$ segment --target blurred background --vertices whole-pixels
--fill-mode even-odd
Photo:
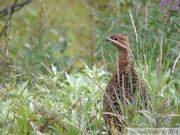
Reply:
[[[143,64],[145,56],[149,62],[155,63],[158,57],[160,48],[161,40],[162,38],[163,62],[164,65],[168,65],[167,67],[172,68],[174,62],[180,52],[179,47],[180,34],[177,28],[180,28],[179,10],[172,10],[173,6],[178,4],[172,1],[170,5],[164,5],[160,1],[152,0],[150,3],[143,0],[126,1],[122,0],[106,0],[102,1],[94,0],[78,0],[74,1],[70,0],[59,0],[55,1],[47,0],[1,0],[0,5],[0,10],[8,9],[8,5],[10,6],[18,4],[27,3],[23,6],[19,6],[16,11],[13,12],[12,17],[8,19],[8,13],[3,16],[1,12],[0,25],[1,32],[8,21],[9,25],[2,33],[0,39],[0,51],[1,71],[6,77],[13,72],[20,72],[26,74],[39,72],[40,73],[46,73],[47,71],[45,67],[51,67],[51,64],[55,65],[59,70],[64,70],[70,73],[75,73],[81,70],[86,65],[91,67],[95,64],[99,66],[106,65],[110,71],[115,67],[117,52],[115,48],[108,45],[104,40],[106,36],[117,32],[128,36],[132,48],[135,56],[136,61]],[[131,12],[137,30],[138,40],[138,44],[137,42],[129,11]],[[175,71],[179,73],[180,65],[178,62]],[[152,64],[152,68],[157,66]]]

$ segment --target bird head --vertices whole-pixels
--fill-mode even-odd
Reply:
[[[120,51],[128,51],[129,50],[129,46],[128,39],[127,37],[122,35],[118,33],[112,35],[111,36],[106,38],[106,41],[110,42],[112,44],[117,47]]]

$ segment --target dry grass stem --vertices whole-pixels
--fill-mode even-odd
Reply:
[[[175,55],[175,54],[179,48],[180,46],[180,41],[179,41],[176,46],[172,54],[171,58],[173,59]]]
[[[139,60],[140,58],[139,53],[139,49],[138,44],[139,44],[137,31],[133,18],[131,11],[129,9],[129,12],[131,20],[133,27],[135,35],[136,41],[136,46],[138,57]],[[136,67],[136,62],[135,65]]]
[[[144,71],[145,73],[144,72],[145,75],[146,80],[148,75],[147,68],[147,64],[146,55],[144,55]]]
[[[176,24],[174,24],[174,25],[180,34],[180,29],[178,28]]]
[[[79,97],[79,101],[78,114],[77,113],[78,117],[78,126],[80,129],[82,122],[82,112],[83,108],[82,103],[82,99],[83,98]]]
[[[41,63],[45,68],[51,75],[52,77],[53,75],[49,68],[42,62]]]
[[[116,67],[117,71],[116,69],[118,80],[118,84],[120,85],[119,79],[120,81],[119,72],[119,61],[118,63],[119,59],[118,61],[118,56],[116,56]]]
[[[133,18],[131,11],[129,9],[129,12],[132,23],[133,26],[136,39],[136,43],[138,46],[139,41],[138,43],[138,36],[137,31]]]
[[[145,14],[146,18],[145,19],[145,30],[147,30],[148,20],[148,10],[147,5],[146,3]]]
[[[122,90],[122,92],[123,102],[122,100],[123,104],[127,103],[125,101],[126,96],[125,98],[125,94],[124,81],[124,75],[122,75],[122,88],[121,86]]]
[[[105,95],[109,98],[109,96],[106,92],[101,86],[98,82],[96,82],[88,73],[87,75],[89,78],[90,79],[96,84]]]
[[[173,66],[172,73],[173,74],[177,63],[180,57],[180,53],[179,55],[176,59]]]
[[[10,26],[11,12],[10,6],[8,3],[8,8],[7,9],[8,11],[6,24],[5,29],[6,30],[5,33],[6,38],[5,39],[5,44],[3,53],[2,68],[2,74],[6,66],[6,61],[8,54],[8,49],[10,38]]]
[[[42,1],[43,0],[39,0],[41,4],[42,9],[49,24],[50,24],[50,22],[48,16],[46,12],[45,7]]]
[[[105,62],[106,64],[104,54],[102,46],[101,45],[100,51],[102,56],[102,61],[104,66],[106,77],[107,75],[107,68]]]
[[[74,124],[69,122],[65,120],[62,120],[62,122],[67,123],[67,124],[72,126],[79,130],[80,131],[84,133],[84,135],[88,135],[90,134],[84,131],[80,128]]]
[[[158,82],[159,76],[162,64],[162,49],[163,39],[161,36],[160,46],[160,50],[159,55],[157,59],[156,68],[156,85]]]

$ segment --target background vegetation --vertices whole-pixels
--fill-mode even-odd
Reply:
[[[167,0],[165,5],[162,0],[162,2],[154,0],[147,2],[142,0],[136,1],[108,0],[100,1],[96,0],[92,1],[76,0],[78,1],[66,0],[53,1],[47,0],[37,0],[32,2],[13,14],[12,18],[8,20],[7,17],[1,18],[0,23],[2,29],[7,22],[10,23],[0,38],[0,71],[1,75],[0,82],[0,134],[70,134],[106,134],[107,130],[103,119],[102,104],[103,93],[101,89],[105,88],[115,69],[116,65],[116,58],[119,54],[115,48],[107,44],[104,40],[108,35],[118,32],[128,36],[135,60],[138,73],[146,82],[153,101],[149,102],[150,109],[146,110],[137,110],[136,106],[131,108],[134,109],[133,113],[128,113],[128,108],[126,111],[127,117],[125,120],[126,126],[132,128],[142,127],[157,128],[176,128],[180,127],[180,99],[180,65],[179,61],[180,53],[180,13],[179,9],[173,7],[178,5],[175,0]],[[0,7],[4,8],[13,2],[10,0],[0,2]],[[140,113],[145,115],[139,115]]]

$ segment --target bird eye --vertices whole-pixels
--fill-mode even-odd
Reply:
[[[116,41],[120,40],[118,38],[114,38],[115,42]]]

